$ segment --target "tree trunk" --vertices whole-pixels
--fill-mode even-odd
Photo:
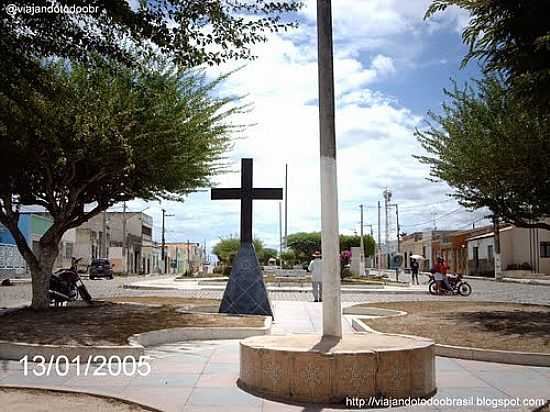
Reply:
[[[41,239],[38,263],[38,267],[31,267],[32,285],[32,294],[33,292],[31,308],[35,310],[47,310],[49,307],[48,291],[50,275],[51,275],[59,250],[58,242],[54,240],[42,241]]]

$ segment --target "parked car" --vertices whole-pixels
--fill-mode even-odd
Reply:
[[[92,259],[89,269],[89,279],[104,278],[113,279],[113,274],[112,265],[109,259],[103,258],[96,259]]]

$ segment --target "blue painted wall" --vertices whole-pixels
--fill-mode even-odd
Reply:
[[[32,246],[32,214],[22,214],[19,219],[18,226],[30,246]],[[15,241],[8,229],[1,225],[0,226],[0,243],[7,244],[11,244],[15,245]]]

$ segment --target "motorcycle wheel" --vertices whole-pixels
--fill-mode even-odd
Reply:
[[[472,288],[471,287],[468,283],[464,282],[462,282],[458,287],[458,291],[461,296],[466,296],[464,297],[470,296],[472,292]]]
[[[436,286],[437,285],[435,281],[431,281],[429,284],[428,289],[429,287],[429,293],[432,295],[437,295],[437,291]]]
[[[83,300],[87,302],[87,303],[91,303],[92,302],[92,298],[90,294],[87,290],[85,286],[78,286],[78,289],[79,293]]]

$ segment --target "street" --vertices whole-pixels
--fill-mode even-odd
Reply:
[[[455,296],[444,296],[418,295],[371,293],[367,294],[357,293],[346,293],[341,295],[342,302],[382,302],[387,301],[436,299],[447,300],[460,300],[546,304],[550,304],[550,287],[542,286],[495,282],[486,280],[467,279],[473,289],[472,295],[467,298]],[[112,280],[91,280],[85,279],[84,282],[92,295],[96,299],[103,299],[120,296],[164,296],[172,296],[221,299],[222,291],[195,291],[189,290],[185,291],[171,290],[144,290],[124,289],[122,285],[144,280],[144,276],[134,276],[132,277],[116,277]],[[19,306],[31,303],[31,285],[27,283],[8,287],[0,287],[0,308]],[[277,301],[308,301],[312,299],[310,293],[290,292],[270,292],[270,299]],[[156,279],[168,278],[172,276],[151,276],[146,279]],[[399,275],[404,280],[408,280],[408,275]],[[421,282],[425,282],[427,278],[420,276]]]

